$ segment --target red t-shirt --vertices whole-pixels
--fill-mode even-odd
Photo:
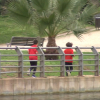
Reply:
[[[31,54],[37,54],[38,50],[37,52],[37,49],[28,49],[30,55]],[[29,60],[37,60],[39,58],[36,56],[29,56]],[[30,47],[37,47],[37,45],[33,45]]]
[[[64,52],[66,54],[73,54],[73,50],[71,49],[65,49]],[[73,59],[72,55],[65,55],[65,60],[72,60]],[[72,63],[74,61],[64,61],[67,62]]]

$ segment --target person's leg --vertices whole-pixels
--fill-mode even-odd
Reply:
[[[34,62],[32,61],[30,61],[30,65],[33,66]],[[30,71],[33,70],[34,67],[30,67]]]
[[[70,65],[70,74],[72,72],[73,68],[72,63],[70,63],[71,67]]]
[[[65,66],[66,70],[66,76],[68,76],[68,73],[67,73],[69,70],[69,66],[66,66],[67,65],[69,65],[68,62],[65,62]]]
[[[27,75],[30,75],[30,73],[33,68],[34,67],[30,67],[28,71],[27,70]],[[33,65],[33,61],[30,61],[30,65],[32,66]]]
[[[33,72],[32,76],[35,76],[35,74],[37,67],[31,67],[33,68]],[[37,66],[37,61],[33,61],[32,66]]]

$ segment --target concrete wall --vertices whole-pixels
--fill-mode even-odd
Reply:
[[[29,94],[38,94],[49,93],[53,93],[70,92],[84,92],[91,91],[89,92],[96,91],[100,91],[100,76],[84,76],[80,77],[78,76],[74,77],[70,76],[72,77],[56,77],[40,78],[23,78],[7,79],[0,79],[0,95],[12,95]]]

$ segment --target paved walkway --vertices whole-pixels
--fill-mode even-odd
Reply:
[[[82,47],[89,47],[93,46],[96,47],[100,47],[100,30],[94,30],[94,31],[87,33],[83,35],[82,34],[82,39],[79,39],[74,35],[73,34],[69,35],[66,34],[61,36],[57,36],[56,39],[56,43],[58,46],[65,47],[66,43],[68,42],[72,42],[73,43],[73,47],[77,46]],[[47,38],[44,43],[44,46],[46,46],[47,42]],[[85,51],[91,51],[89,50],[82,50]]]
[[[93,46],[96,47],[100,47],[100,30],[97,30],[95,29],[91,32],[87,33],[83,35],[82,34],[82,39],[78,39],[77,37],[72,34],[71,35],[63,34],[56,37],[56,43],[58,46],[65,47],[65,44],[68,42],[72,42],[73,43],[73,47],[77,46],[82,47],[89,47]],[[43,45],[45,48],[48,41],[47,40],[49,39],[46,38],[45,42],[44,40],[44,45]],[[1,44],[0,47],[6,47],[6,44]],[[87,51],[89,50],[84,50]]]

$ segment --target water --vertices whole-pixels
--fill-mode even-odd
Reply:
[[[53,94],[41,95],[32,95],[18,96],[0,96],[0,100],[100,100],[100,92],[96,93],[74,93],[66,94],[68,93],[64,94],[59,94],[51,95]]]

